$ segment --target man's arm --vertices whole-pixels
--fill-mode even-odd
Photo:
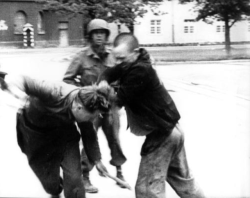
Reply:
[[[81,123],[78,123],[79,128],[80,130],[83,143],[84,147],[85,150],[89,160],[94,163],[95,162],[101,160],[101,155],[98,140],[97,134],[95,130],[92,122],[85,122]]]
[[[56,84],[48,82],[41,80],[36,80],[31,78],[27,76],[16,76],[16,77],[7,82],[8,87],[8,91],[17,98],[21,99],[26,95],[30,96],[34,96],[46,102],[51,102],[58,99],[61,95],[61,86],[56,86]]]
[[[78,123],[78,126],[80,130],[83,144],[84,148],[82,149],[84,149],[89,160],[90,161],[96,165],[96,167],[101,174],[105,176],[104,172],[108,172],[106,168],[102,163],[101,158],[101,154],[98,139],[97,134],[95,130],[92,122],[84,122],[82,123]]]
[[[65,83],[72,84],[77,86],[81,86],[80,82],[76,81],[77,75],[79,75],[81,71],[80,72],[81,68],[81,56],[79,53],[73,60],[69,66],[63,78],[63,80]]]
[[[109,84],[116,81],[121,77],[122,71],[122,67],[119,65],[116,66],[108,68],[105,70],[104,71],[99,77],[97,81],[97,85],[98,84],[102,81],[107,81]]]

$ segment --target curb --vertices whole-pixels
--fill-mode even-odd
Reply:
[[[79,49],[82,49],[82,47],[66,47],[64,48],[29,48],[25,49],[21,48],[3,48],[1,49],[0,47],[0,53],[9,53],[16,52],[21,53],[25,52],[30,53],[35,52],[54,51],[71,51]]]
[[[204,61],[200,60],[202,61],[196,60],[198,61],[156,61],[155,63],[156,67],[158,65],[163,65],[168,66],[169,64],[169,66],[173,64],[175,65],[178,64],[196,64],[203,63],[204,64],[208,63],[206,64],[213,63],[224,63],[241,62],[249,62],[250,64],[250,59],[233,59],[231,60],[218,60]]]

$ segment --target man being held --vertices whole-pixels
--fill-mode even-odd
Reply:
[[[95,19],[89,22],[87,29],[89,42],[89,45],[85,48],[74,58],[66,72],[63,81],[67,83],[82,87],[94,84],[97,80],[99,76],[106,68],[114,66],[114,60],[109,49],[106,48],[105,44],[108,38],[110,33],[107,22],[101,19]],[[86,122],[79,124],[79,128],[82,128],[86,131],[90,133],[97,130],[101,126],[106,137],[111,151],[111,165],[116,166],[118,178],[124,180],[122,173],[121,165],[126,162],[126,158],[123,153],[120,145],[119,136],[119,129],[120,125],[119,118],[118,107],[115,111],[115,109],[111,112],[102,114],[102,116],[94,120],[94,125],[90,122]],[[90,163],[85,153],[84,149],[82,149],[81,159],[82,167],[82,171],[86,192],[93,193],[98,192],[98,189],[92,185],[89,179],[89,173],[93,168],[94,164]],[[77,78],[80,75],[80,83]]]
[[[65,198],[85,198],[85,192],[81,174],[79,143],[80,136],[76,127],[75,122],[82,122],[91,121],[101,113],[109,110],[114,93],[112,89],[105,83],[98,86],[88,86],[81,88],[63,83],[50,83],[43,81],[34,80],[26,76],[22,76],[13,83],[7,83],[0,79],[2,89],[10,93],[19,99],[27,99],[26,105],[17,113],[17,122],[16,126],[18,143],[23,153],[26,154],[31,168],[39,179],[46,192],[54,196],[58,196],[64,190]],[[101,174],[105,174],[107,171],[101,161],[100,151],[97,149],[97,138],[95,132],[86,135],[83,129],[81,133],[83,141],[89,160],[94,163]],[[60,166],[63,171],[63,180],[60,176]]]
[[[169,183],[180,197],[185,198],[203,198],[204,196],[202,192],[196,184],[188,166],[184,145],[184,136],[179,124],[180,115],[172,99],[162,83],[160,81],[156,73],[151,64],[149,55],[145,49],[139,49],[139,44],[136,37],[129,33],[122,33],[115,38],[113,51],[118,65],[112,68],[105,70],[98,81],[106,80],[109,83],[119,80],[119,88],[117,92],[118,99],[117,103],[125,107],[129,126],[132,133],[139,136],[147,136],[141,150],[141,161],[136,186],[136,198],[165,198],[165,180]]]

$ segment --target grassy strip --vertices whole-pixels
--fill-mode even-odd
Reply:
[[[230,56],[227,56],[226,51],[223,49],[194,49],[186,50],[188,49],[182,50],[182,49],[174,51],[170,50],[153,50],[149,50],[151,55],[153,56],[156,62],[171,62],[176,61],[174,62],[183,61],[208,61],[227,60],[246,59],[250,59],[250,48],[244,48],[236,49],[238,48],[233,48]]]

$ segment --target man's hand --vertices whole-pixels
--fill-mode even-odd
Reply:
[[[107,169],[106,168],[101,161],[97,161],[95,164],[98,171],[101,176],[106,177],[106,173],[108,173]]]

